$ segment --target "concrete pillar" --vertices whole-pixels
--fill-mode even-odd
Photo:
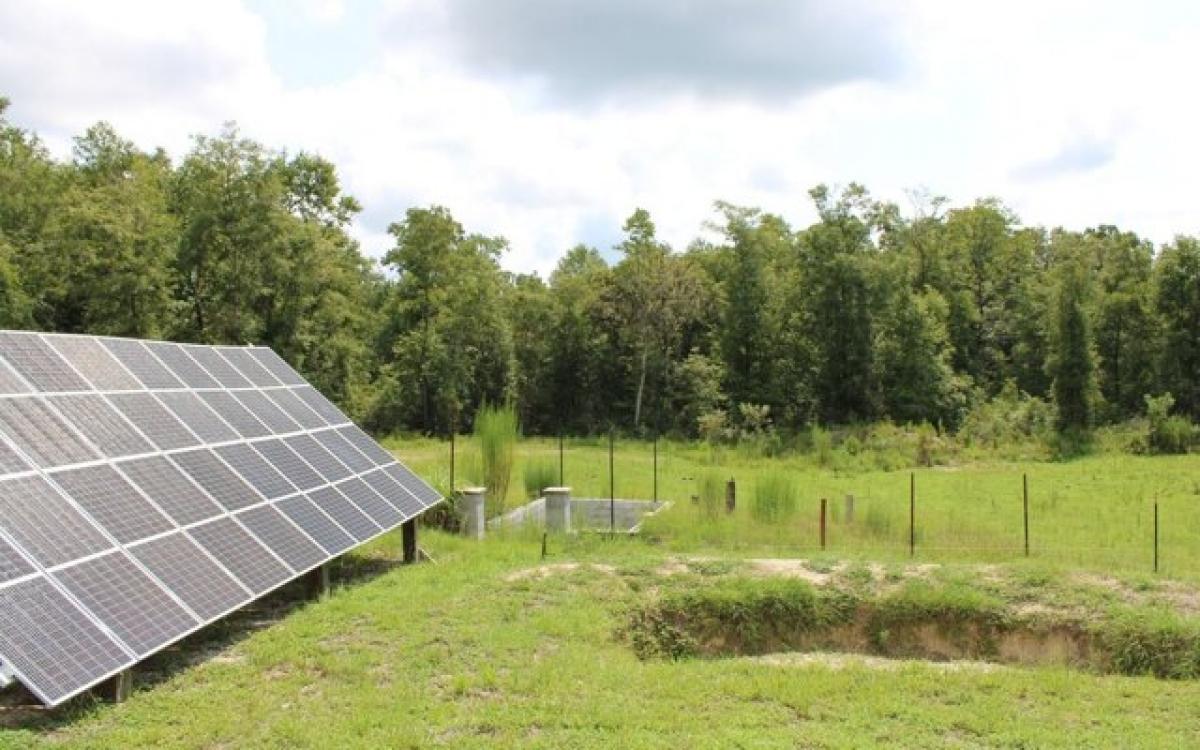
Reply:
[[[404,522],[401,527],[402,533],[402,550],[403,562],[406,564],[412,564],[418,562],[417,541],[417,519],[413,518]]]
[[[471,487],[462,489],[459,501],[459,508],[463,517],[462,534],[474,539],[483,539],[485,531],[485,504],[486,488],[480,487]]]
[[[571,531],[571,502],[570,495],[571,489],[567,487],[550,487],[544,489],[543,493],[545,500],[545,527],[548,532],[555,533],[566,533]]]

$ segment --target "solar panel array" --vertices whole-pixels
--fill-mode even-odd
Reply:
[[[405,522],[441,500],[437,492],[398,462],[269,348],[205,346],[85,336],[0,331],[0,665],[49,705],[57,704],[322,563]]]

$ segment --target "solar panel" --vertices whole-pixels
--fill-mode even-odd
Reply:
[[[0,361],[0,394],[6,394],[4,395],[26,393],[31,392],[32,389],[11,369],[11,367]]]
[[[264,393],[294,421],[306,429],[312,429],[326,426],[325,420],[304,403],[300,398],[296,396],[293,390],[288,388],[264,391]]]
[[[280,386],[280,381],[262,366],[253,356],[248,349],[241,347],[217,347],[218,352],[244,377],[254,385],[260,387]]]
[[[148,653],[188,632],[198,624],[198,620],[172,599],[162,587],[133,563],[124,553],[115,552],[64,568],[52,574],[81,604],[109,626],[121,641],[138,653]]]
[[[356,474],[371,470],[376,465],[335,430],[324,430],[311,433],[313,438]]]
[[[310,386],[305,386],[295,389],[295,394],[310,408],[325,420],[330,425],[337,425],[346,423],[350,421],[342,412],[315,389]]]
[[[127,481],[109,465],[94,465],[61,471],[52,475],[54,481],[103,528],[122,544],[169,531],[174,525],[149,502]]]
[[[27,575],[36,571],[32,565],[10,545],[0,538],[0,583],[10,581]]]
[[[228,392],[220,391],[209,391],[200,393],[200,398],[227,423],[231,426],[243,437],[249,438],[266,436],[272,434],[271,430],[260,421]]]
[[[0,481],[0,526],[43,566],[50,567],[111,548],[111,544],[104,535],[55,490],[46,479],[39,476],[28,476]]]
[[[333,482],[349,476],[352,472],[325,449],[311,436],[311,435],[303,434],[283,439],[285,443],[320,474],[326,481]]]
[[[0,662],[46,703],[58,703],[317,565],[416,516],[437,494],[396,462],[271,350],[254,347],[211,347],[97,337],[0,331]]]
[[[148,348],[173,374],[187,386],[193,388],[217,388],[221,385],[201,367],[187,352],[181,345],[164,342],[147,342]]]
[[[357,541],[347,533],[303,495],[282,500],[275,506],[309,535],[312,539],[322,546],[329,555],[335,555],[355,545]]]
[[[178,418],[173,415],[149,393],[130,393],[128,394],[114,394],[109,397],[116,408],[120,411],[148,438],[152,441],[158,450],[171,450],[197,445],[199,441]]]
[[[116,464],[117,468],[179,525],[189,525],[223,514],[222,508],[209,498],[201,488],[188,479],[184,473],[166,458],[161,456],[151,456],[145,458],[130,460]]]
[[[31,457],[42,467],[49,467],[84,462],[98,457],[92,449],[55,413],[43,402],[36,398],[0,398],[0,428],[22,452]]]
[[[252,443],[253,448],[269,461],[293,484],[302,490],[309,490],[320,486],[326,483],[314,470],[280,440],[271,440]]]
[[[103,344],[146,388],[155,389],[182,387],[182,382],[171,373],[150,351],[143,342],[129,339],[110,339],[101,339]]]
[[[130,553],[199,616],[209,621],[250,600],[250,594],[216,562],[207,555],[183,532],[173,534],[148,541],[132,548]]]
[[[332,487],[324,487],[308,493],[308,497],[315,505],[326,513],[339,525],[359,541],[364,541],[371,538],[379,533],[379,526],[361,511],[336,489]]]
[[[344,495],[375,522],[381,526],[391,526],[403,518],[395,505],[386,501],[384,497],[361,479],[353,478],[334,486]]]
[[[268,506],[262,506],[240,513],[237,517],[246,527],[252,533],[296,571],[304,571],[323,562],[326,558],[322,549],[318,546],[276,509]]]
[[[32,467],[15,452],[6,442],[0,441],[0,473],[14,473],[24,471]]]
[[[301,376],[274,351],[266,348],[256,348],[251,350],[251,354],[259,363],[282,383],[286,385],[307,385],[307,381]]]
[[[184,423],[204,442],[223,442],[239,439],[239,433],[232,428],[193,392],[165,392],[157,394],[160,400],[180,421]]]
[[[249,387],[253,385],[243,376],[213,347],[195,346],[186,346],[185,349],[222,387],[233,388]]]
[[[301,426],[284,412],[270,399],[261,391],[246,390],[233,393],[234,397],[260,422],[264,425],[273,433],[287,433],[300,430]]]
[[[216,453],[244,479],[267,499],[273,499],[296,493],[296,488],[268,461],[246,444],[233,444],[215,448]]]
[[[48,336],[45,341],[49,344],[97,389],[106,391],[137,390],[142,387],[137,379],[110,354],[108,350],[95,338],[79,336]]]
[[[47,344],[37,334],[27,333],[0,332],[0,350],[4,357],[21,376],[38,390],[46,392],[90,390],[90,386]]]
[[[93,394],[80,394],[76,395],[52,396],[46,400],[56,409],[94,446],[105,456],[112,458],[151,452],[155,449],[111,406],[101,396]]]
[[[133,659],[86,614],[44,578],[38,577],[0,589],[0,652],[5,662],[18,671],[21,681],[47,704],[56,704],[128,665]]]
[[[373,472],[363,475],[362,480],[405,515],[410,516],[420,513],[423,509],[422,504],[402,486],[382,469],[378,469]]]
[[[377,465],[385,465],[391,463],[394,459],[390,454],[361,430],[354,425],[338,429],[339,434],[346,439]]]
[[[229,518],[221,518],[190,530],[190,535],[206,550],[255,594],[263,594],[291,577],[291,572],[240,526]]]
[[[232,511],[259,503],[261,499],[249,485],[206,448],[172,455],[172,459],[202,488],[225,509]]]

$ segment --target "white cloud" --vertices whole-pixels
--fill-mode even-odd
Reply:
[[[389,245],[385,227],[412,205],[444,204],[471,231],[505,235],[511,242],[508,268],[547,271],[571,243],[615,239],[623,219],[638,205],[651,211],[663,237],[680,248],[698,234],[716,198],[764,207],[802,224],[813,218],[805,190],[818,182],[862,181],[877,194],[907,205],[904,189],[921,185],[961,203],[991,194],[1008,201],[1027,222],[1078,227],[1113,221],[1160,241],[1197,229],[1188,190],[1200,158],[1200,144],[1190,133],[1200,106],[1186,95],[1200,20],[1191,6],[1136,8],[1115,3],[1007,4],[993,8],[940,0],[913,5],[885,36],[906,51],[901,76],[848,74],[812,86],[807,79],[746,98],[712,95],[710,86],[667,81],[652,99],[553,95],[543,80],[513,70],[536,63],[522,58],[494,76],[435,38],[420,44],[389,36],[393,20],[416,0],[385,11],[316,0],[312,24],[344,24],[354,13],[378,13],[358,24],[378,29],[378,54],[347,77],[319,86],[288,86],[264,39],[274,11],[252,12],[232,0],[203,6],[47,3],[20,10],[0,4],[0,92],[13,97],[12,118],[41,132],[65,155],[70,136],[103,117],[145,147],[162,145],[181,155],[192,132],[214,132],[223,120],[238,120],[246,134],[270,145],[316,151],[337,163],[345,185],[367,207],[354,232],[369,253],[380,256]],[[623,70],[600,88],[608,91],[637,73]]]

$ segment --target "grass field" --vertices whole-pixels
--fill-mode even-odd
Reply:
[[[702,445],[663,442],[658,449],[658,494],[674,505],[649,523],[646,531],[677,551],[735,551],[777,554],[810,554],[819,549],[819,499],[828,499],[827,552],[840,556],[887,560],[908,559],[910,475],[916,475],[916,559],[936,561],[1004,561],[1024,557],[1023,474],[1029,477],[1030,552],[1033,560],[1076,567],[1151,573],[1154,562],[1154,504],[1159,505],[1159,571],[1177,577],[1200,578],[1200,455],[1152,457],[1109,454],[1062,462],[975,462],[959,466],[881,470],[862,460],[844,470],[822,468],[812,455],[768,458]],[[610,496],[607,440],[568,440],[564,452],[564,479],[578,497]],[[615,496],[622,498],[650,498],[654,490],[653,453],[651,443],[620,440],[614,453]],[[751,513],[758,478],[784,474],[796,489],[797,507],[792,517],[761,523]],[[449,444],[431,441],[395,441],[390,445],[415,469],[442,487],[448,486]],[[523,502],[521,477],[526,463],[558,463],[557,440],[525,440],[518,446],[514,476],[506,503],[510,507]],[[690,500],[707,480],[736,480],[739,501],[736,513],[712,518]],[[470,443],[461,441],[458,450],[457,483],[464,485],[474,459]],[[845,495],[854,494],[854,523],[845,518]]]
[[[633,604],[662,582],[655,574],[668,553],[638,541],[596,539],[554,549],[553,568],[541,569],[537,539],[509,538],[475,544],[428,532],[423,541],[439,564],[390,569],[373,567],[323,601],[304,605],[282,598],[185,648],[195,663],[179,663],[180,653],[158,657],[149,667],[154,681],[120,706],[78,703],[66,712],[30,717],[6,716],[0,747],[399,747],[696,747],[1186,747],[1200,735],[1200,693],[1194,682],[1091,674],[1060,668],[954,668],[918,661],[893,663],[892,669],[853,659],[792,666],[749,659],[640,660],[616,634]]]
[[[804,661],[750,657],[639,658],[627,630],[634,612],[674,592],[691,592],[717,579],[737,582],[748,557],[803,557],[809,571],[880,569],[881,579],[902,581],[914,571],[956,592],[951,608],[1003,600],[1017,611],[1039,613],[1048,604],[1074,611],[1081,622],[1128,616],[1150,626],[1125,645],[1134,668],[1170,647],[1200,669],[1200,543],[1200,457],[1146,458],[1104,456],[1063,463],[985,463],[917,470],[918,526],[916,561],[907,561],[908,470],[824,469],[809,455],[776,460],[679,444],[661,446],[659,490],[673,504],[637,538],[551,537],[548,560],[542,560],[538,530],[510,530],[478,543],[426,529],[420,542],[437,563],[397,567],[399,538],[392,534],[344,559],[335,592],[321,601],[305,601],[294,585],[140,665],[134,697],[118,706],[82,699],[56,711],[0,709],[0,748],[226,747],[819,748],[908,747],[1192,747],[1200,738],[1200,692],[1195,681],[1115,674],[1053,666],[1016,667],[821,655]],[[606,442],[571,441],[566,450],[566,480],[578,496],[608,496]],[[618,497],[650,497],[653,485],[650,444],[621,441],[615,459]],[[796,484],[795,514],[769,524],[752,514],[755,478],[774,473]],[[448,446],[431,440],[391,443],[408,465],[443,486],[448,482]],[[710,475],[738,481],[738,510],[712,517],[691,500]],[[554,440],[520,444],[508,503],[521,502],[523,464],[558,458]],[[827,496],[836,510],[847,492],[857,497],[853,524],[831,511],[828,550],[817,549],[817,500]],[[1021,476],[1030,476],[1033,558],[1022,557]],[[1152,504],[1158,499],[1162,523],[1162,573],[1152,574]]]

